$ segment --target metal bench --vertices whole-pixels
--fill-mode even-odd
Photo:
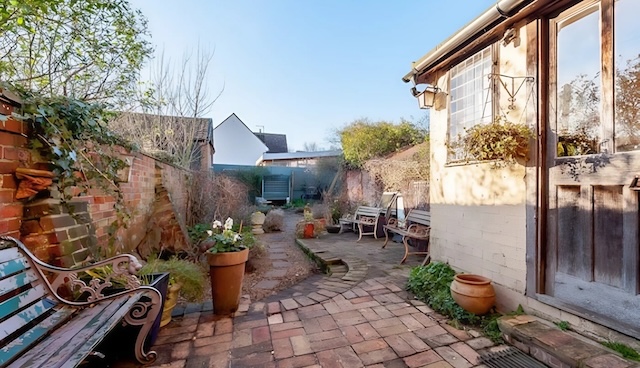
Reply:
[[[343,226],[357,226],[359,234],[358,242],[360,241],[363,235],[373,235],[377,240],[377,232],[378,220],[381,213],[381,209],[377,207],[359,206],[353,216],[350,216],[340,219],[341,231],[342,233]],[[370,232],[364,232],[364,226],[370,226],[373,230]]]
[[[0,240],[0,367],[73,367],[79,365],[94,352],[98,345],[112,329],[121,324],[140,326],[134,347],[136,359],[143,364],[152,363],[156,357],[156,351],[145,352],[145,340],[161,309],[161,295],[155,288],[141,285],[134,273],[141,267],[136,258],[130,255],[119,255],[87,267],[69,269],[52,266],[41,262],[17,239],[2,236]],[[123,283],[122,289],[113,289],[113,283],[117,280]],[[105,277],[87,276],[98,272]],[[113,294],[106,295],[110,287]]]
[[[381,248],[385,248],[389,240],[389,232],[395,233],[402,236],[402,241],[405,247],[405,254],[400,263],[404,263],[409,254],[421,255],[425,255],[422,265],[428,264],[430,257],[428,249],[429,245],[430,225],[430,212],[422,210],[413,209],[408,212],[404,225],[400,224],[397,218],[393,218],[389,219],[387,224],[383,227],[385,235],[385,242]],[[409,249],[408,239],[425,240],[427,243],[427,251],[422,251],[410,252]]]

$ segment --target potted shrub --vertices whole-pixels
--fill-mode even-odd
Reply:
[[[210,245],[206,252],[210,278],[214,311],[215,315],[228,315],[233,313],[238,309],[246,263],[248,259],[249,250],[252,243],[244,240],[240,234],[242,225],[237,232],[233,230],[233,221],[230,217],[223,224],[218,220],[213,222],[212,230],[208,230],[209,237],[204,243]]]
[[[197,264],[186,259],[181,259],[174,257],[167,260],[158,259],[154,257],[149,259],[146,264],[138,273],[143,281],[147,275],[162,273],[169,273],[169,283],[166,297],[164,301],[163,309],[160,327],[167,325],[171,320],[171,314],[180,296],[190,302],[200,301],[204,294],[205,277],[203,269]]]

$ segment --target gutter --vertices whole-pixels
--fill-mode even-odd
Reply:
[[[415,76],[424,70],[433,67],[440,59],[456,49],[475,35],[486,30],[497,22],[511,17],[517,13],[521,8],[529,3],[538,0],[499,0],[496,4],[461,29],[452,36],[433,49],[417,61],[412,64],[412,70],[402,78],[405,83],[412,81],[415,83]]]

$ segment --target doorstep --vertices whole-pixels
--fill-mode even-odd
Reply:
[[[556,368],[575,368],[579,367],[590,368],[640,368],[640,363],[624,359],[618,354],[596,342],[569,331],[563,331],[550,323],[529,315],[522,315],[518,316],[504,316],[497,320],[505,341],[547,365]]]

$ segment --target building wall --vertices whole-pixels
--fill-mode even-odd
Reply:
[[[496,286],[499,304],[510,299],[507,295],[511,293],[524,294],[526,282],[526,258],[525,168],[521,165],[497,168],[491,163],[447,163],[448,107],[439,110],[431,109],[431,172],[430,195],[432,219],[431,244],[433,259],[446,262],[459,271],[478,274],[491,278]],[[499,73],[511,76],[526,76],[526,42],[521,42],[517,45],[499,46]],[[508,113],[508,119],[516,122],[521,121],[530,88],[524,87],[516,97],[516,109],[507,109],[507,95],[498,82],[501,108],[495,113]],[[438,87],[448,91],[448,74],[442,74],[438,80]],[[525,41],[525,28],[520,28],[520,38]]]
[[[268,149],[234,114],[222,123],[214,129],[215,154],[213,159],[215,164],[247,165],[254,166],[261,157]]]

